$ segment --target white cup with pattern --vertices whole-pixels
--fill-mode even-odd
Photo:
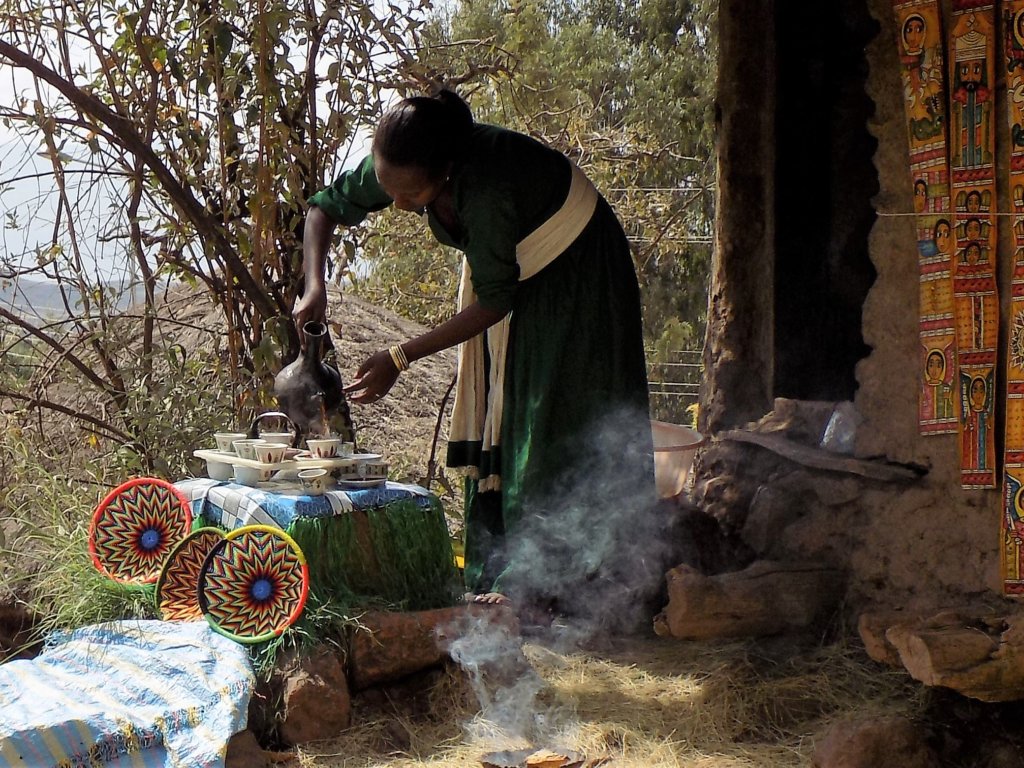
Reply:
[[[316,468],[298,471],[298,478],[302,487],[304,492],[308,495],[315,496],[322,495],[327,489],[330,480],[330,476],[328,470],[321,468]]]
[[[338,456],[343,443],[342,438],[311,438],[307,440],[308,449],[313,457],[320,459],[334,458]]]

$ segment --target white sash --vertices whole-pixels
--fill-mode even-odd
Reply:
[[[460,345],[456,391],[449,438],[450,442],[480,442],[482,452],[489,452],[499,445],[503,404],[503,391],[509,323],[511,313],[485,331]],[[597,190],[577,166],[570,162],[572,173],[570,188],[565,201],[557,212],[516,245],[516,258],[520,269],[519,280],[523,281],[535,275],[571,245],[590,221],[599,197]],[[464,258],[457,305],[460,311],[476,301],[468,261]],[[468,474],[478,480],[480,491],[501,489],[501,480],[497,467],[492,467],[492,473],[481,479],[477,467],[468,467]],[[484,382],[484,345],[485,337],[490,361],[489,380]]]

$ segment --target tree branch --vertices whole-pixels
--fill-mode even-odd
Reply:
[[[137,440],[118,429],[83,411],[51,401],[40,398],[27,396],[20,393],[5,389],[0,389],[0,396],[26,403],[26,408],[45,408],[72,417],[77,420],[91,424],[98,429],[103,430],[115,438],[123,441],[127,444],[137,445]],[[5,409],[3,413],[11,413],[10,409]]]
[[[92,369],[76,356],[70,354],[68,350],[50,335],[24,321],[16,315],[0,306],[0,316],[37,338],[53,349],[62,357],[66,358],[70,364],[83,374],[84,377],[102,391],[113,396],[112,386],[94,373]]]
[[[106,125],[127,150],[135,154],[156,177],[185,218],[191,222],[199,234],[210,242],[229,267],[234,278],[263,316],[270,317],[277,314],[277,309],[269,297],[255,281],[220,227],[207,215],[190,190],[182,185],[137,133],[129,119],[114,112],[95,97],[83,91],[37,60],[8,43],[0,41],[0,55],[54,87],[77,108]]]

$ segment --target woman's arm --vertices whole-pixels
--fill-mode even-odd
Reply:
[[[507,314],[487,309],[475,302],[435,328],[401,345],[407,359],[411,362],[464,342],[482,332],[499,321]],[[354,393],[351,399],[357,403],[373,402],[384,396],[392,387],[397,379],[399,372],[387,350],[382,350],[369,357],[358,369],[357,378],[345,388],[345,393]]]
[[[325,281],[326,256],[336,224],[318,206],[312,206],[308,211],[304,224],[303,243],[303,261],[304,287],[302,296],[294,305],[292,316],[298,331],[301,346],[305,349],[306,341],[302,326],[309,321],[322,321],[326,318],[327,296]]]
[[[502,319],[507,314],[483,308],[477,301],[451,318],[435,328],[401,345],[406,357],[410,363],[414,361],[459,344],[479,334]]]

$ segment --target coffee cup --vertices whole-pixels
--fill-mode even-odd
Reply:
[[[291,448],[295,438],[291,432],[260,432],[259,438],[272,443],[282,443]]]
[[[288,446],[283,443],[264,442],[255,444],[254,449],[257,460],[264,464],[277,464],[283,461]]]
[[[243,485],[250,486],[255,486],[259,483],[269,480],[273,473],[273,470],[237,464],[234,467],[234,477],[235,481]]]
[[[356,472],[360,479],[375,479],[386,478],[388,471],[388,463],[377,463],[363,462],[357,465]]]
[[[235,453],[233,442],[237,440],[241,440],[247,437],[246,433],[242,432],[215,432],[214,436],[218,450],[231,453]]]
[[[339,455],[339,451],[343,443],[342,438],[311,438],[306,440],[308,448],[312,456],[319,459],[334,458]]]
[[[244,439],[235,440],[232,444],[239,458],[251,460],[256,460],[255,445],[266,442],[261,439],[244,438]]]
[[[314,468],[312,469],[300,470],[297,475],[304,492],[308,495],[321,495],[325,492],[330,481],[330,476],[328,470],[321,468]]]
[[[211,459],[207,459],[206,464],[207,474],[210,479],[219,480],[228,480],[232,479],[233,473],[233,466],[228,462]]]

